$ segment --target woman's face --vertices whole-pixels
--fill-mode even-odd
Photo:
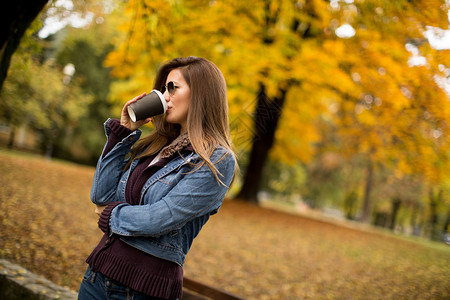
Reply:
[[[178,69],[173,69],[168,75],[166,82],[166,89],[164,93],[164,97],[167,102],[168,108],[166,114],[166,120],[168,123],[179,124],[181,127],[181,132],[184,132],[186,130],[187,118],[188,110],[190,102],[190,88],[184,78],[181,71]],[[173,82],[173,89],[170,88]]]

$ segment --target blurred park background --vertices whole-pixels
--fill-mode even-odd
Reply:
[[[258,213],[262,206],[311,218],[317,218],[364,229],[381,229],[384,234],[412,240],[429,249],[410,261],[416,263],[428,253],[435,261],[423,260],[424,268],[418,271],[409,265],[386,266],[377,272],[376,281],[387,271],[408,272],[404,285],[420,286],[414,295],[419,298],[434,299],[449,296],[449,250],[450,194],[450,59],[449,2],[445,0],[303,0],[255,1],[153,0],[82,0],[30,1],[22,0],[9,4],[2,12],[5,22],[11,19],[11,25],[2,27],[0,74],[0,143],[3,157],[1,186],[3,249],[0,255],[29,265],[42,266],[44,254],[57,250],[39,244],[41,227],[29,228],[11,211],[25,199],[43,211],[71,188],[61,191],[67,184],[59,182],[37,197],[40,189],[24,186],[25,181],[41,187],[46,183],[24,178],[36,157],[24,161],[17,151],[26,151],[42,157],[38,164],[41,178],[64,177],[66,170],[54,171],[56,160],[71,161],[84,171],[73,182],[79,181],[82,203],[74,199],[77,209],[90,205],[88,196],[92,170],[105,142],[103,123],[108,117],[118,117],[124,102],[152,88],[156,70],[162,63],[175,57],[194,55],[208,58],[222,70],[227,81],[231,132],[241,171],[228,197],[244,202],[225,205],[224,214],[230,212],[229,226],[242,209],[254,216],[271,219]],[[289,257],[299,250],[319,261],[329,254],[348,265],[335,251],[341,244],[336,240],[315,254],[300,242],[291,244],[281,256]],[[35,230],[39,238],[28,254],[13,254],[14,250],[23,247],[19,232]],[[322,278],[316,287],[287,287],[283,299],[294,299],[301,289],[311,297],[330,282]],[[248,268],[231,278],[230,286],[268,270],[254,270],[248,258]],[[368,255],[367,260],[380,263],[388,252],[397,250],[399,255],[413,243],[400,249],[386,247],[387,252]],[[232,291],[252,297],[261,286],[246,291],[249,281]],[[352,266],[343,276],[358,276],[364,273],[364,268]],[[358,259],[375,244],[347,252]],[[381,283],[384,292],[399,296],[389,283]],[[410,279],[421,272],[428,273],[427,280]],[[316,265],[309,273],[324,271],[325,265]],[[264,239],[265,243],[278,242],[272,234]],[[338,281],[336,290],[352,291]],[[201,253],[215,253],[204,243]],[[284,269],[276,273],[282,278],[290,278]],[[93,250],[82,243],[78,252]],[[441,289],[424,295],[437,283]],[[47,217],[46,228],[58,220]],[[338,297],[333,294],[319,294],[320,298]],[[275,222],[264,224],[268,233]],[[23,228],[14,234],[4,229]],[[199,276],[208,270],[189,271]],[[38,256],[38,247],[48,250]],[[96,230],[94,215],[90,229]],[[62,260],[72,257],[64,251]],[[308,239],[305,244],[322,242]],[[71,285],[73,278],[62,282]]]

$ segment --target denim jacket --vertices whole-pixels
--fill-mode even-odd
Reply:
[[[235,166],[235,159],[225,148],[219,147],[212,154],[211,159],[220,173],[219,178],[223,183],[219,183],[212,172],[206,164],[194,172],[195,164],[201,161],[198,155],[193,152],[184,158],[179,156],[169,162],[149,178],[141,191],[140,205],[120,204],[113,209],[109,220],[110,233],[120,236],[121,240],[134,247],[157,257],[171,261],[183,266],[188,252],[194,239],[198,234],[211,215],[217,213],[234,176]],[[141,134],[141,130],[136,130],[114,146],[114,148],[98,161],[91,190],[91,199],[93,203],[100,205],[106,205],[112,202],[121,201],[125,202],[125,189],[130,173],[138,164],[138,160],[133,161],[128,171],[122,171],[127,162],[126,157],[132,146],[139,138]],[[105,123],[106,135],[109,139],[110,132],[108,119]]]

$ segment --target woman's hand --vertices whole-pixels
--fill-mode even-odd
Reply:
[[[95,212],[100,218],[101,213],[102,213],[106,206],[97,205],[96,203]]]
[[[143,125],[151,121],[152,119],[153,118],[149,118],[135,122],[132,121],[128,113],[127,107],[131,104],[135,102],[146,95],[146,93],[144,93],[140,95],[127,102],[124,106],[122,110],[120,121],[120,124],[124,126],[133,131],[137,129]]]

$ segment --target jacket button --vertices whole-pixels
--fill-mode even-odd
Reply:
[[[109,238],[106,240],[106,244],[110,243],[110,239]]]

